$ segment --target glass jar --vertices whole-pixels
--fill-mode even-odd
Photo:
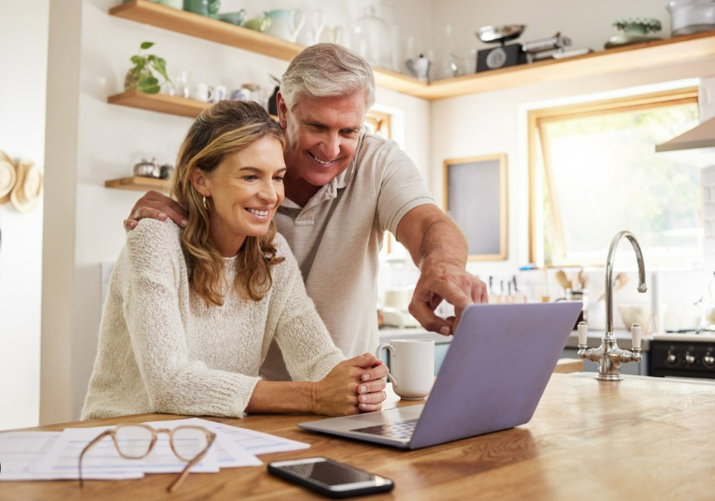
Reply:
[[[350,26],[348,32],[349,47],[360,55],[373,65],[383,68],[393,70],[392,46],[391,35],[392,31],[386,22],[375,15],[375,9],[371,6],[365,7],[364,16],[354,21]]]

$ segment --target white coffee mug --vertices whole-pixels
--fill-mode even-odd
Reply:
[[[227,98],[227,87],[223,85],[217,85],[209,87],[209,99],[212,103],[216,103]]]
[[[388,377],[392,383],[394,392],[404,400],[419,400],[424,398],[430,393],[434,379],[435,344],[434,340],[410,339],[391,340],[389,344],[381,344],[375,352],[378,359],[383,349],[387,349],[390,353],[390,373]]]

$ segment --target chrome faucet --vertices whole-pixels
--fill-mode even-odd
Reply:
[[[631,362],[638,362],[642,361],[641,344],[642,327],[636,323],[631,326],[632,344],[632,351],[623,350],[618,347],[616,338],[613,333],[613,262],[618,244],[622,237],[626,237],[631,243],[636,254],[639,273],[638,293],[645,293],[647,289],[645,278],[645,267],[640,247],[634,235],[627,231],[620,231],[613,239],[610,245],[606,267],[605,291],[606,311],[606,324],[607,330],[602,339],[601,345],[597,348],[588,348],[587,343],[588,325],[584,322],[579,322],[578,329],[578,357],[594,361],[599,363],[599,367],[597,379],[603,381],[618,381],[622,380],[619,370],[621,364]]]

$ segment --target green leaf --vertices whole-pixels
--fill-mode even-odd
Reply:
[[[153,66],[165,79],[166,80],[170,82],[171,81],[166,71],[165,62],[163,59],[159,58],[154,62]]]
[[[135,76],[139,76],[139,75],[145,67],[146,65],[146,61],[142,59],[142,60],[137,63],[133,70]]]
[[[147,59],[152,62],[155,62],[157,58],[155,55],[148,55]]]
[[[138,55],[135,55],[131,57],[130,61],[135,64],[140,64],[144,59],[143,57]]]
[[[142,50],[145,50],[151,48],[154,44],[154,42],[145,41],[140,46]]]

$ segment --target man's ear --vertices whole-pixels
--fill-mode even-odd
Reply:
[[[286,128],[287,120],[286,116],[287,112],[287,106],[284,99],[283,99],[282,95],[279,90],[277,94],[276,99],[277,109],[279,120],[280,125],[284,130]]]
[[[206,197],[210,197],[211,193],[209,181],[205,173],[199,168],[195,167],[192,171],[189,176],[190,181],[194,187],[202,196]]]

